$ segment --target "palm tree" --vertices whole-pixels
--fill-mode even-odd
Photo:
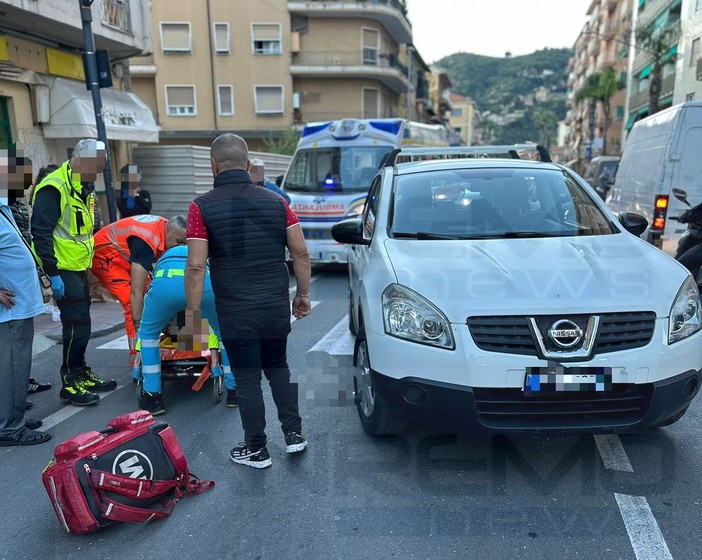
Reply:
[[[635,41],[636,49],[649,53],[653,58],[649,89],[649,114],[652,115],[659,111],[659,103],[661,88],[661,66],[662,60],[678,42],[681,34],[680,22],[676,21],[665,26],[666,27],[656,29],[654,25],[642,26],[637,27],[635,31]]]
[[[602,154],[607,155],[607,138],[608,130],[611,118],[611,99],[618,90],[622,89],[623,85],[617,76],[617,72],[611,65],[603,68],[599,75],[597,87],[597,96],[603,108],[604,117],[603,134],[603,141]]]
[[[592,146],[594,140],[595,130],[595,120],[597,103],[600,97],[600,73],[596,73],[589,75],[584,86],[576,92],[575,99],[577,103],[587,102],[588,106],[588,135],[589,145]]]

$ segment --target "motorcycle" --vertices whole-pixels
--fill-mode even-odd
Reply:
[[[702,280],[699,275],[702,264],[702,202],[693,208],[687,199],[687,194],[685,190],[677,188],[673,188],[672,193],[675,198],[686,204],[690,208],[678,216],[671,216],[670,219],[674,220],[687,225],[686,229],[679,239],[675,255],[675,259],[685,266],[697,280],[698,287],[702,285]]]

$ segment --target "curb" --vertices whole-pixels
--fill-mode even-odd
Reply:
[[[93,323],[92,326],[90,339],[116,332],[123,329],[125,324],[124,321],[115,324],[103,323]],[[49,331],[43,333],[43,336],[60,343],[62,342],[62,327],[58,325],[57,327]]]

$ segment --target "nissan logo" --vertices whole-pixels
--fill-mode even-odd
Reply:
[[[584,334],[581,328],[571,320],[563,319],[554,323],[548,331],[548,337],[558,346],[562,348],[571,348],[577,345],[582,339]]]

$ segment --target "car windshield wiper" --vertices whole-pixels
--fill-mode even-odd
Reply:
[[[452,236],[448,235],[436,234],[428,232],[418,232],[414,233],[408,232],[393,232],[393,238],[406,238],[424,240],[455,240],[460,238],[457,236]]]
[[[558,237],[563,235],[563,232],[548,232],[526,231],[508,231],[501,234],[494,235],[493,237],[498,238],[521,238],[544,237]]]

